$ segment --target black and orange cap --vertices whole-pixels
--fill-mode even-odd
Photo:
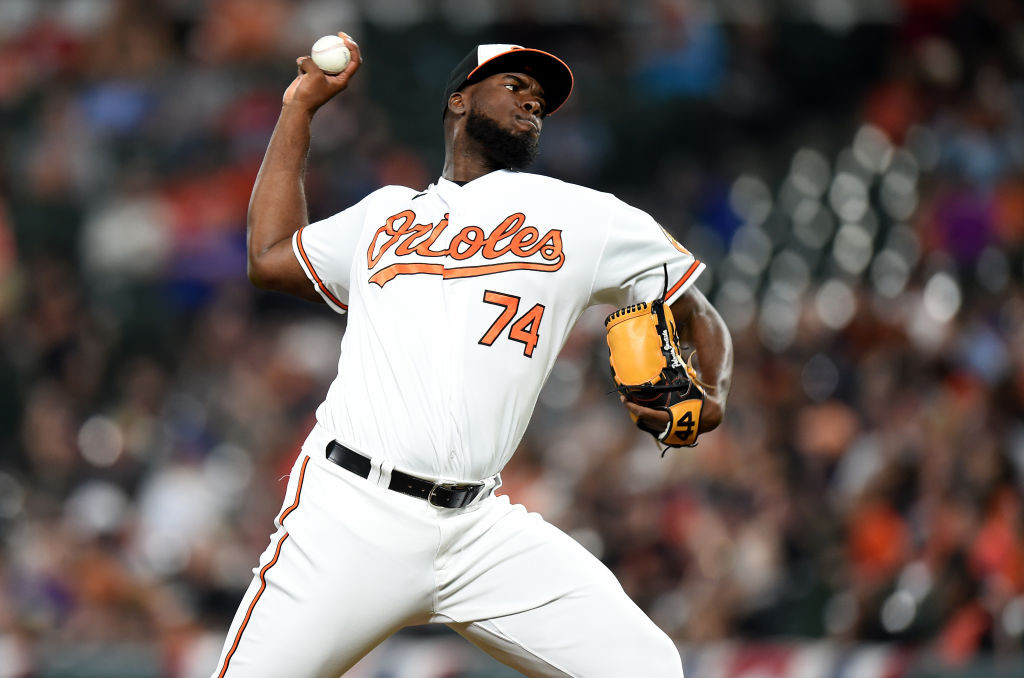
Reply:
[[[500,72],[519,72],[528,74],[535,78],[544,90],[546,107],[545,115],[553,114],[568,99],[573,87],[573,75],[567,64],[557,57],[545,51],[509,44],[486,44],[474,47],[451,72],[445,91],[444,104],[446,109],[451,95],[466,85],[474,83]]]

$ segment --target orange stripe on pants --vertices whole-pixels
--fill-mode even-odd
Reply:
[[[266,588],[266,574],[278,561],[283,543],[288,539],[289,535],[286,531],[278,543],[273,558],[260,570],[260,577],[261,585],[256,595],[250,604],[230,650],[225,657],[224,664],[217,678],[224,678],[231,659],[239,644],[241,638],[256,605]],[[310,458],[307,456],[303,461],[297,486],[295,499],[291,506],[284,510],[277,522],[281,524],[290,513],[298,507],[300,498],[305,471]]]

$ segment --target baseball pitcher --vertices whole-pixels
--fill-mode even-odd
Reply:
[[[326,75],[307,57],[300,58],[252,193],[248,222],[249,275],[254,284],[320,302],[349,315],[336,376],[294,465],[274,532],[229,630],[214,677],[337,677],[387,637],[406,625],[445,623],[494,657],[529,676],[682,677],[681,658],[672,641],[632,602],[607,568],[566,534],[495,492],[503,468],[520,441],[543,385],[574,323],[588,306],[607,303],[620,308],[607,322],[612,374],[632,419],[667,447],[690,445],[721,422],[732,370],[732,344],[720,317],[693,283],[705,266],[644,212],[603,193],[523,171],[535,156],[544,120],[562,106],[572,91],[573,76],[566,63],[548,52],[511,45],[477,45],[452,71],[443,96],[444,168],[434,184],[424,187],[384,186],[331,218],[308,224],[302,176],[314,112],[349,85],[362,61],[357,44],[343,33],[352,61],[339,75]],[[679,346],[692,346],[696,355],[684,355]]]

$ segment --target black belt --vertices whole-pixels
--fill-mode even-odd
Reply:
[[[441,508],[461,508],[472,502],[483,489],[485,483],[438,483],[393,469],[388,489],[425,500],[432,505]],[[333,463],[363,478],[368,478],[371,468],[370,459],[332,440],[326,447],[326,458]]]

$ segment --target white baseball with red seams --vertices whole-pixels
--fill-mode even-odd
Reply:
[[[381,188],[348,210],[298,231],[293,237],[293,250],[319,293],[338,312],[350,311],[336,377],[316,417],[344,445],[367,454],[385,450],[394,467],[423,476],[471,482],[497,475],[519,444],[541,389],[572,327],[586,308],[597,303],[621,306],[658,298],[665,286],[663,263],[669,267],[668,303],[678,298],[704,268],[649,216],[610,195],[538,175],[504,170],[493,172],[462,186],[441,178],[423,192],[396,186]],[[377,425],[382,416],[395,422],[395,426]]]
[[[337,35],[327,35],[318,39],[311,48],[311,58],[320,69],[329,74],[337,74],[344,70],[350,61],[351,54],[343,39]]]

